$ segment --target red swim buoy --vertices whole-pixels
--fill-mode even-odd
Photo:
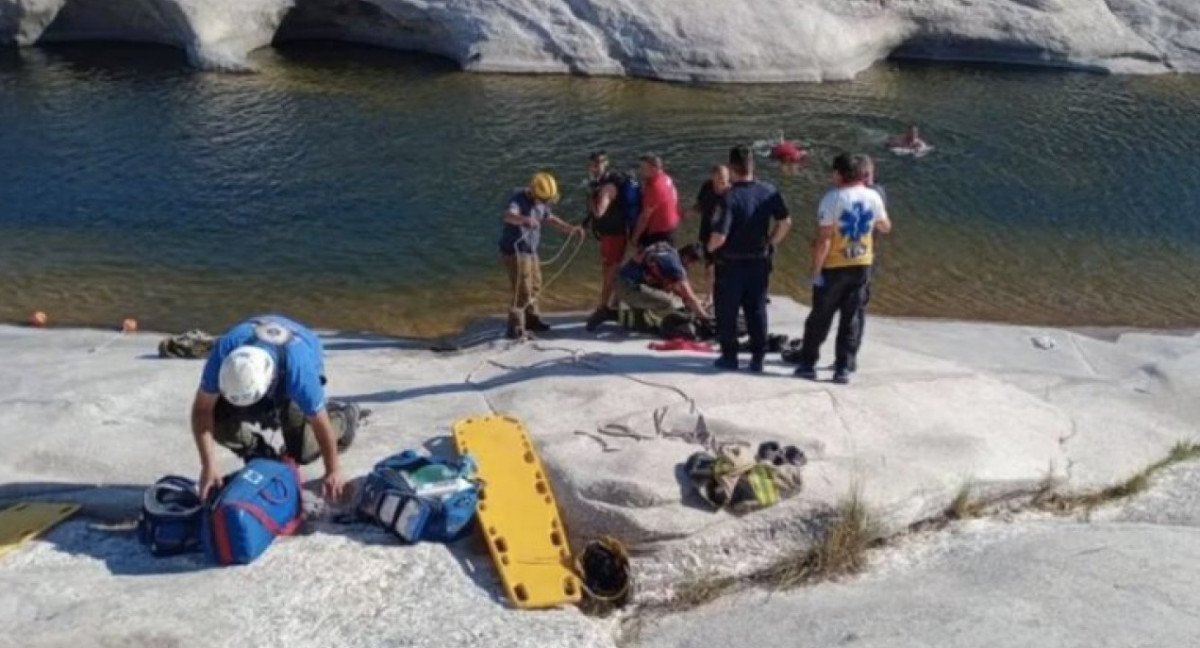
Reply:
[[[30,317],[29,324],[34,327],[44,327],[48,321],[48,317],[46,313],[42,311],[34,311]]]
[[[138,323],[136,319],[131,318],[127,318],[122,321],[121,329],[123,333],[132,333],[138,331]]]

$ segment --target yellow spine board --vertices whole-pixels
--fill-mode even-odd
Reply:
[[[56,503],[39,503],[20,503],[0,511],[0,559],[21,548],[29,541],[73,514],[79,509],[79,505]]]
[[[504,416],[489,416],[459,420],[453,427],[453,435],[458,453],[469,453],[477,461],[483,486],[477,511],[479,524],[508,596],[514,605],[521,608],[543,608],[578,602],[583,588],[571,567],[572,559],[566,531],[542,464],[523,424],[515,418]]]

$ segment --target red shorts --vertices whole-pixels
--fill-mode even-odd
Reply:
[[[623,262],[628,242],[627,236],[621,235],[609,235],[600,237],[600,254],[603,266],[609,266],[618,265]]]

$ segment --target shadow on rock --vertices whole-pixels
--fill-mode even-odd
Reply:
[[[413,350],[427,350],[433,345],[433,340],[416,337],[394,337],[374,334],[365,332],[345,331],[319,334],[325,351],[348,351],[382,349]]]
[[[583,355],[581,361],[572,356],[555,358],[507,370],[502,366],[498,367],[505,372],[495,377],[469,382],[457,382],[424,386],[403,390],[391,390],[345,397],[345,400],[358,403],[382,403],[399,402],[422,397],[472,392],[510,386],[541,378],[591,377],[630,374],[655,374],[688,373],[704,375],[715,374],[711,357],[661,355],[657,356],[622,354],[595,353]]]

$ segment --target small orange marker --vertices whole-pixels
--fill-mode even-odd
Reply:
[[[44,327],[48,320],[47,314],[42,311],[36,311],[31,314],[29,324],[34,327]]]
[[[138,323],[136,319],[131,318],[127,318],[122,321],[122,327],[121,329],[123,333],[130,333],[138,331]]]

